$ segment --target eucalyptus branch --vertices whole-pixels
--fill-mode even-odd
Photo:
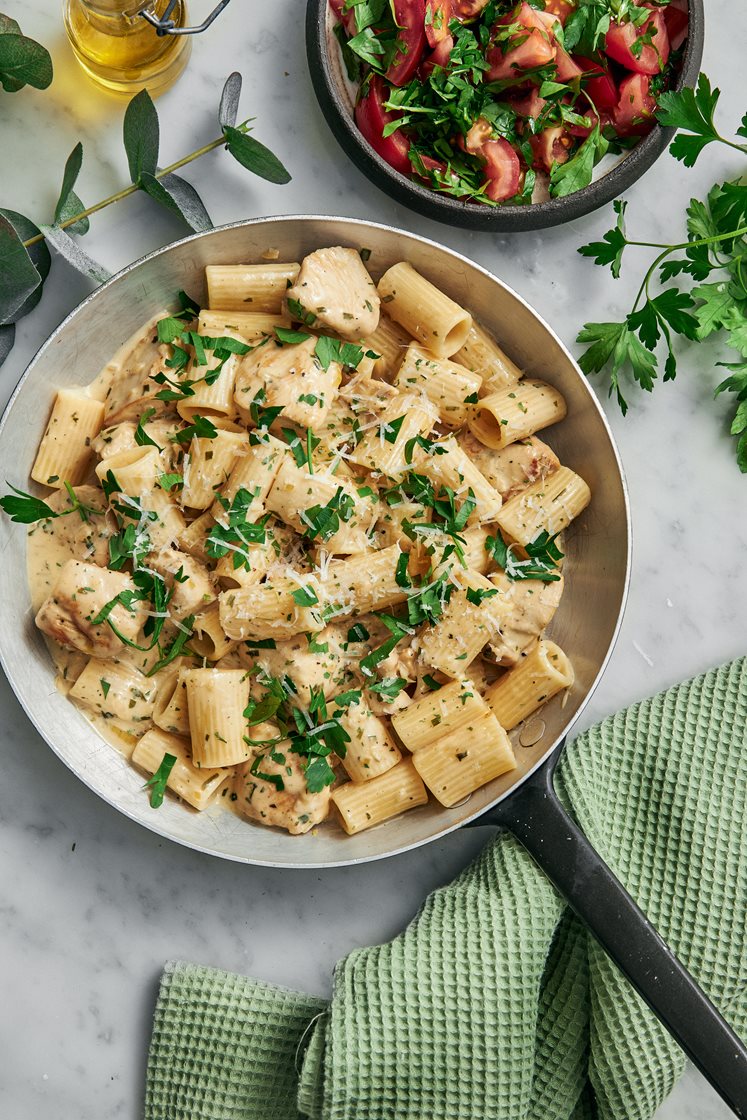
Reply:
[[[90,216],[140,190],[184,221],[191,230],[198,232],[212,228],[212,221],[198,193],[191,184],[176,173],[183,167],[222,145],[240,165],[260,177],[277,184],[287,183],[291,176],[277,157],[249,133],[249,120],[236,124],[242,80],[238,73],[232,73],[223,88],[218,114],[222,135],[160,170],[158,166],[160,131],[156,107],[145,89],[131,99],[124,116],[123,137],[131,184],[92,206],[85,206],[74,190],[82,166],[84,150],[79,142],[69,156],[64,169],[62,185],[51,225],[37,225],[21,213],[0,209],[0,365],[7,356],[14,341],[14,324],[33,309],[39,301],[51,264],[50,246],[76,269],[99,284],[110,276],[106,269],[86,254],[71,234],[82,236],[88,232]],[[2,77],[2,39],[19,37],[15,32],[7,36],[0,16],[0,81]]]
[[[94,205],[88,207],[58,224],[58,228],[63,230],[115,203],[137,192],[140,188],[138,184],[132,184]],[[163,169],[155,172],[155,179],[161,179],[220,146],[226,144],[225,136],[221,136]],[[44,240],[44,235],[40,233],[22,242],[23,246],[28,248]]]

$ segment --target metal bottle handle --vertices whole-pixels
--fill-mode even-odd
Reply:
[[[230,0],[221,0],[207,17],[202,24],[196,26],[182,27],[176,27],[174,21],[171,16],[178,0],[170,0],[164,13],[160,18],[151,10],[142,11],[141,15],[155,28],[159,36],[170,35],[186,35],[199,34],[207,29],[227,6]]]

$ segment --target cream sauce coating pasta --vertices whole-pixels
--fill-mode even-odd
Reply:
[[[497,392],[478,363],[462,364],[457,333],[491,336],[446,295],[419,309],[417,295],[433,288],[404,261],[378,289],[361,254],[333,245],[287,265],[222,267],[210,273],[210,322],[218,334],[201,333],[197,310],[158,314],[121,347],[92,385],[75,393],[105,406],[88,410],[86,432],[64,431],[45,449],[45,475],[53,489],[29,534],[28,565],[32,607],[55,662],[58,684],[106,737],[161,789],[183,798],[186,812],[229,806],[249,821],[303,834],[328,819],[353,833],[434,799],[450,806],[516,765],[510,741],[496,714],[513,724],[573,680],[572,668],[555,669],[564,652],[542,640],[563,595],[562,548],[558,535],[588,504],[589,490],[534,433],[565,413],[561,395],[551,388],[527,397],[532,415],[523,423],[522,380],[515,381],[520,419],[482,443],[480,417]],[[251,333],[230,329],[248,289],[265,318]],[[54,475],[56,446],[62,463],[91,463],[84,481]],[[525,661],[532,670],[525,689],[520,669]],[[489,421],[500,428],[507,403]]]

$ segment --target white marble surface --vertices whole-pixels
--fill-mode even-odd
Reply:
[[[156,981],[165,958],[178,956],[327,994],[333,962],[350,949],[391,937],[413,915],[428,890],[451,879],[483,843],[479,831],[457,836],[385,863],[325,873],[275,872],[223,863],[161,840],[115,813],[73,778],[31,728],[3,680],[0,684],[3,780],[0,786],[0,1115],[17,1120],[107,1120],[140,1116],[145,1056]],[[608,211],[549,232],[508,238],[455,231],[406,212],[368,183],[348,162],[326,127],[311,90],[303,49],[303,0],[236,1],[207,35],[196,40],[192,63],[179,84],[160,100],[163,164],[214,138],[218,91],[229,70],[241,69],[245,80],[242,113],[257,115],[256,134],[275,148],[295,175],[291,185],[277,189],[252,178],[218,152],[187,169],[216,223],[257,215],[313,212],[368,217],[411,228],[471,255],[511,284],[543,313],[569,345],[584,319],[604,319],[625,309],[633,292],[637,268],[616,283],[576,255],[575,249],[609,227]],[[679,380],[643,400],[634,394],[628,419],[608,408],[630,482],[635,538],[632,592],[621,636],[607,674],[585,716],[585,724],[628,702],[744,652],[745,621],[739,563],[747,546],[747,479],[738,474],[727,434],[727,402],[713,403],[718,348],[703,347],[683,358]],[[124,186],[126,166],[120,140],[123,103],[94,89],[76,67],[63,36],[59,1],[6,0],[2,7],[53,50],[57,77],[50,91],[0,95],[1,202],[42,222],[51,214],[65,158],[80,137],[86,158],[78,192],[89,203]],[[689,174],[667,156],[629,194],[629,224],[641,235],[679,234],[683,204],[719,176],[737,173],[740,156],[714,152]],[[113,270],[182,233],[180,226],[142,195],[94,217],[86,249]],[[37,346],[88,288],[57,261],[42,303],[20,326],[17,347],[0,373],[0,393],[5,400]],[[725,116],[733,94],[732,125],[743,110],[743,55],[729,0],[708,0],[709,25],[704,67],[725,91]],[[725,1120],[730,1113],[699,1075],[690,1070],[659,1114],[659,1120]]]

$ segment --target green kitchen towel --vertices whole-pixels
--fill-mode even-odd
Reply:
[[[330,1002],[215,970],[173,961],[166,967],[158,997],[147,1075],[146,1120],[454,1120],[640,1120],[652,1116],[682,1070],[683,1055],[514,838],[501,833],[454,883],[432,894],[408,928],[390,944],[355,951],[337,966]],[[747,657],[632,706],[583,734],[567,749],[556,778],[558,790],[591,840],[679,956],[742,1035],[747,1027]]]

